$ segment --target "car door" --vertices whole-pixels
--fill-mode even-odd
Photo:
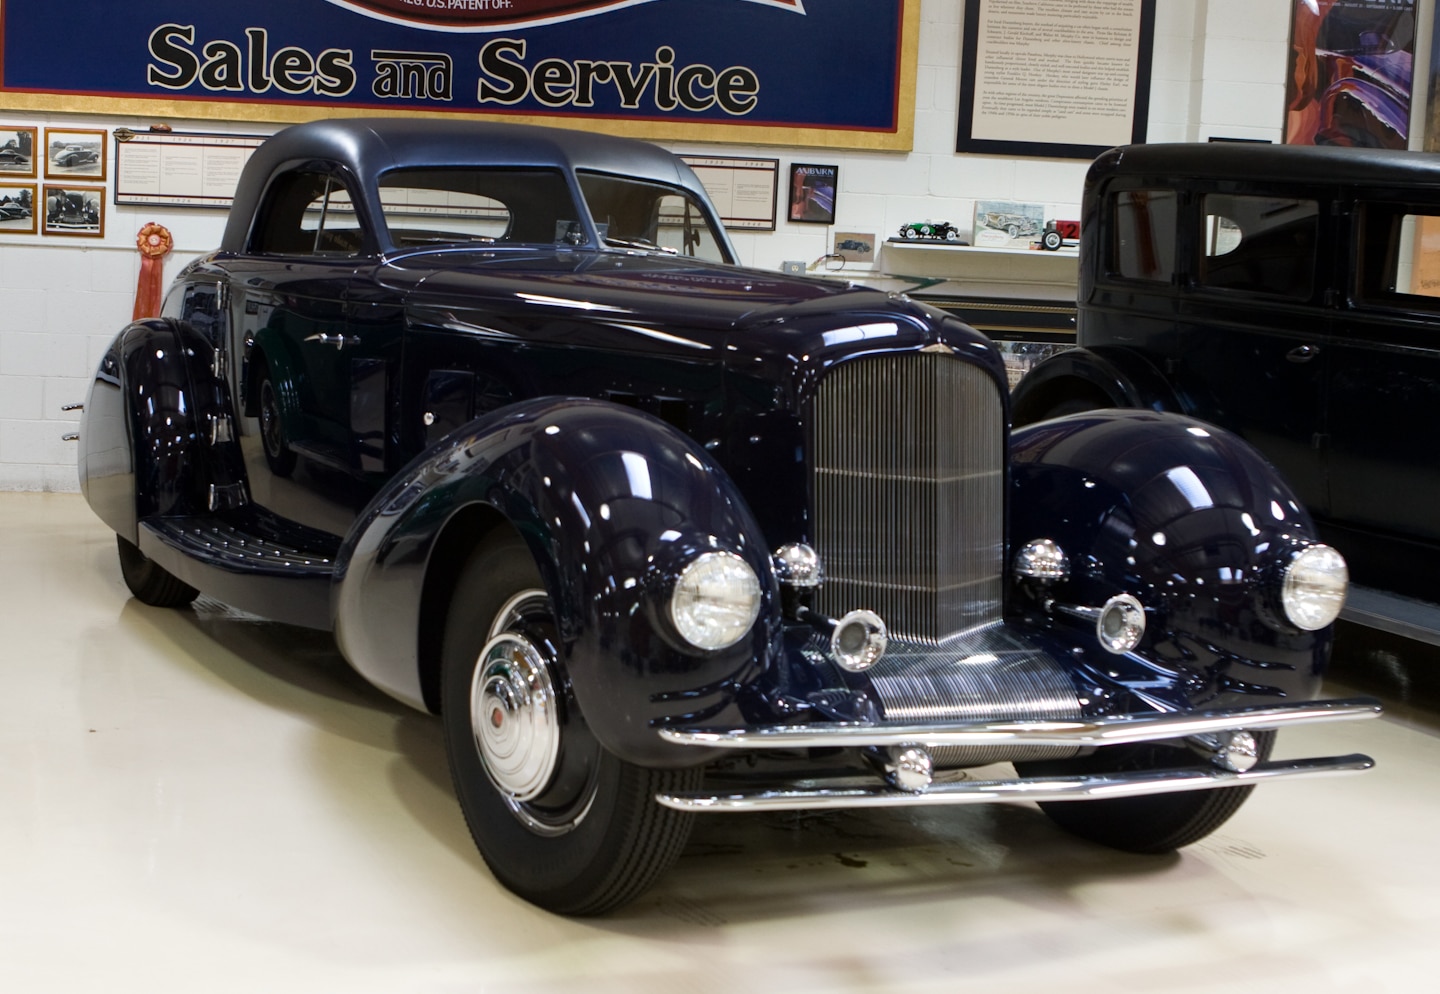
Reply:
[[[1358,567],[1361,581],[1382,582],[1377,570],[1392,578],[1429,557],[1395,554],[1407,546],[1440,544],[1440,519],[1435,509],[1440,499],[1440,435],[1432,430],[1440,404],[1440,275],[1425,258],[1440,254],[1440,207],[1369,196],[1356,206],[1354,285],[1346,306],[1339,311],[1328,376],[1329,408],[1327,426],[1331,497],[1330,518],[1338,525],[1386,542],[1367,543],[1378,550],[1373,556],[1363,550],[1364,541],[1343,547]],[[1420,580],[1404,593],[1440,600],[1440,586],[1429,569],[1419,569]]]
[[[374,267],[375,242],[343,176],[318,164],[277,177],[267,192],[246,256],[231,263],[233,308],[244,360],[242,394],[256,422],[249,445],[242,444],[256,497],[287,518],[341,534],[384,479],[390,389],[398,377],[401,347],[400,322],[356,321],[356,286],[367,286]]]
[[[1172,375],[1177,389],[1195,414],[1241,435],[1267,456],[1310,510],[1324,514],[1329,501],[1321,444],[1325,418],[1324,377],[1331,358],[1327,350],[1331,314],[1324,289],[1333,258],[1326,235],[1330,222],[1315,199],[1274,194],[1199,193],[1189,216],[1199,229],[1191,231],[1193,268],[1187,293],[1183,294]]]

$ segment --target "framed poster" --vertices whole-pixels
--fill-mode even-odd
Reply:
[[[86,181],[104,181],[106,177],[106,132],[102,130],[82,130],[55,128],[45,128],[45,178],[60,180],[76,178]]]
[[[36,176],[37,128],[0,125],[0,179],[9,178],[26,178]]]
[[[1291,71],[1287,80],[1285,143],[1404,149],[1408,147],[1416,24],[1415,0],[1293,0],[1291,39]]]
[[[0,235],[21,234],[35,234],[37,230],[36,209],[36,186],[32,184],[14,184],[0,182]]]
[[[46,184],[43,188],[43,202],[45,213],[43,233],[48,235],[101,238],[104,233],[104,187],[66,186]]]
[[[1031,0],[970,0],[965,4],[957,151],[1089,159],[1116,145],[1144,142],[1146,136],[1156,0],[1068,0],[1064,3],[1036,3]]]
[[[834,224],[837,191],[838,165],[795,164],[791,165],[788,219],[793,222]]]

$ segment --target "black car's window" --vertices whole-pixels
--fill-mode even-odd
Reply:
[[[1114,193],[1111,203],[1111,233],[1109,273],[1125,278],[1169,283],[1174,272],[1177,220],[1177,196],[1175,190],[1133,190]]]
[[[1315,200],[1274,197],[1209,194],[1203,198],[1202,258],[1197,282],[1207,287],[1267,294],[1299,299],[1311,298],[1317,265],[1319,210]]]
[[[399,169],[384,174],[379,181],[381,210],[392,241],[397,247],[496,242],[552,244],[566,240],[567,231],[577,230],[578,211],[562,173],[548,169],[444,169]]]
[[[330,174],[301,170],[279,176],[270,186],[251,237],[251,252],[267,254],[333,257],[350,257],[360,253],[364,240],[358,217],[347,189]]]
[[[1360,297],[1365,300],[1433,310],[1440,306],[1440,244],[1440,215],[1393,205],[1367,204],[1360,207]]]
[[[723,245],[698,202],[689,192],[659,184],[605,174],[581,172],[579,176],[581,189],[604,241],[615,246],[655,250],[717,262],[728,262]]]

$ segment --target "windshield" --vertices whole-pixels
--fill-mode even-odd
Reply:
[[[729,262],[722,238],[718,237],[699,201],[689,192],[676,188],[619,176],[580,172],[580,186],[603,242],[613,246],[663,252],[715,262]]]
[[[578,212],[562,172],[549,169],[445,169],[398,169],[382,175],[379,185],[382,213],[393,243],[400,248],[458,244],[576,244],[584,241]]]

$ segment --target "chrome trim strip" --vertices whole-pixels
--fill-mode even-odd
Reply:
[[[732,749],[778,749],[915,745],[931,748],[971,745],[1056,746],[1104,746],[1169,739],[1236,729],[1261,730],[1301,724],[1371,718],[1382,714],[1382,705],[1372,697],[1247,707],[1218,710],[1093,719],[986,722],[944,722],[871,724],[845,723],[727,729],[659,729],[660,737],[673,744]]]
[[[681,811],[726,812],[971,804],[1010,801],[1068,801],[1095,800],[1240,786],[1271,780],[1309,778],[1359,773],[1371,769],[1375,763],[1368,756],[1353,755],[1265,763],[1242,773],[1210,769],[1144,771],[1059,778],[1032,778],[986,781],[962,781],[934,784],[919,794],[882,785],[785,789],[761,789],[720,794],[693,792],[655,795],[658,804]]]

